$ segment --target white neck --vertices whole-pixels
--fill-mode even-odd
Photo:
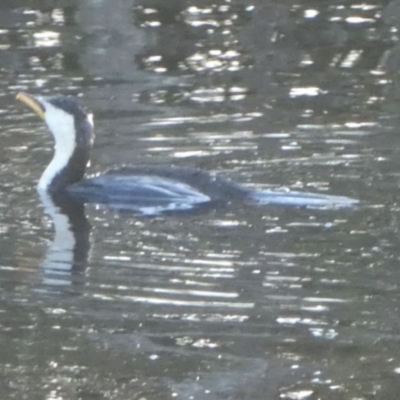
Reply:
[[[76,145],[74,118],[69,114],[62,110],[55,107],[50,103],[46,103],[46,123],[54,138],[55,142],[55,149],[53,159],[47,167],[41,177],[37,187],[38,191],[44,191],[48,190],[53,180],[68,164],[74,152]]]

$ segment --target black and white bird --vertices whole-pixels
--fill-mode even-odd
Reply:
[[[53,158],[41,176],[37,187],[39,192],[46,192],[51,194],[65,192],[85,202],[103,204],[125,209],[140,209],[140,207],[157,207],[162,210],[174,210],[191,209],[197,206],[219,202],[227,203],[236,200],[261,204],[278,204],[323,207],[339,207],[354,205],[357,201],[346,197],[296,192],[265,190],[252,190],[221,177],[197,169],[155,165],[141,166],[125,166],[110,170],[103,174],[85,178],[85,172],[90,159],[90,154],[94,139],[92,114],[86,112],[74,98],[65,96],[46,97],[30,95],[22,92],[17,94],[17,99],[29,106],[35,113],[44,120],[55,141]]]

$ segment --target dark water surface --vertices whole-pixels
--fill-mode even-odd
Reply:
[[[399,92],[399,48],[400,2],[313,1],[99,0],[31,1],[16,0],[0,2],[0,125],[1,129],[0,172],[1,243],[0,262],[0,399],[119,399],[255,399],[399,399],[400,386],[400,258],[398,189],[400,177]],[[68,216],[37,195],[35,185],[51,154],[51,141],[41,121],[13,99],[20,89],[35,94],[76,94],[95,113],[96,135],[92,172],[122,163],[165,162],[219,172],[247,185],[262,188],[288,187],[293,190],[347,196],[361,200],[358,206],[336,209],[276,206],[231,206],[192,213],[141,217],[92,206],[74,211],[73,231],[67,230]]]

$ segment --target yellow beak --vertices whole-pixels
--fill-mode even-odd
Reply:
[[[46,118],[45,117],[44,109],[40,102],[32,96],[27,94],[28,93],[19,92],[16,97],[16,99],[24,103],[29,107],[42,119]]]

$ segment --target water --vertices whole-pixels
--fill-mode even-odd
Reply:
[[[399,390],[399,222],[398,187],[399,178],[398,91],[398,2],[379,3],[292,1],[164,1],[158,0],[64,1],[53,8],[53,3],[13,1],[0,5],[0,120],[2,143],[0,154],[0,234],[0,391],[2,399],[277,399],[397,399]],[[97,172],[121,163],[170,163],[217,172],[255,189],[287,188],[295,191],[344,196],[360,200],[359,205],[343,208],[320,208],[274,205],[235,205],[188,213],[171,213],[145,217],[94,206],[79,208],[63,203],[63,212],[36,193],[34,186],[51,155],[51,141],[42,122],[13,98],[20,89],[35,94],[65,93],[78,96],[95,113],[96,139],[91,172]]]

